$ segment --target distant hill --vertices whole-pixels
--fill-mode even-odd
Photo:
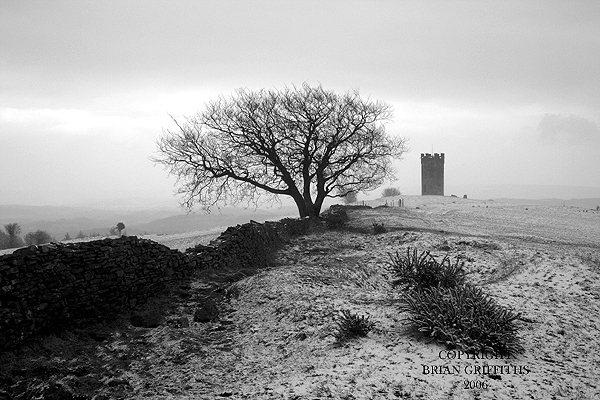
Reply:
[[[111,228],[121,221],[125,223],[127,235],[156,234],[171,234],[208,229],[218,226],[228,226],[247,222],[252,219],[261,222],[268,219],[277,219],[287,215],[295,216],[297,212],[295,207],[286,207],[256,210],[230,207],[208,214],[203,213],[185,214],[180,209],[118,210],[107,210],[79,207],[10,205],[0,205],[0,230],[6,224],[16,222],[21,226],[21,237],[30,232],[41,230],[46,231],[57,240],[62,240],[67,232],[74,238],[81,230],[86,236],[95,233],[106,236]]]
[[[245,223],[251,220],[259,222],[263,222],[267,220],[281,219],[285,216],[297,217],[297,209],[290,207],[283,207],[280,209],[268,209],[270,210],[259,209],[255,211],[238,209],[223,209],[221,213],[216,212],[209,214],[196,214],[178,215],[160,219],[144,224],[136,225],[134,228],[139,231],[151,233],[170,234],[184,233],[199,230],[206,230],[220,226],[230,226]],[[129,228],[127,233],[131,234]]]

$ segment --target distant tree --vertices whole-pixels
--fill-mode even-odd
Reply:
[[[4,231],[0,231],[0,250],[8,248],[7,246],[8,246],[9,237]]]
[[[304,83],[301,87],[252,91],[240,88],[230,99],[223,97],[206,105],[206,110],[194,116],[174,121],[177,126],[175,132],[167,131],[158,141],[159,156],[152,159],[161,164],[177,177],[180,194],[184,195],[183,203],[189,210],[198,202],[206,212],[215,206],[245,202],[257,205],[263,196],[274,201],[281,196],[290,196],[296,204],[300,217],[318,217],[325,198],[345,197],[349,192],[373,190],[393,176],[392,158],[399,158],[407,149],[405,139],[389,136],[385,130],[385,125],[392,117],[391,106],[383,102],[361,98],[357,90],[340,94]]]
[[[125,226],[123,222],[119,222],[116,227],[118,231],[120,237],[122,234],[122,232],[125,228]]]
[[[24,240],[26,245],[29,246],[33,244],[37,244],[38,243],[34,243],[35,239],[35,233],[31,232],[30,232],[25,235]]]
[[[344,202],[347,204],[351,204],[356,203],[357,199],[357,192],[353,191],[349,191],[344,198]]]
[[[63,241],[67,241],[72,239],[69,234],[68,231],[63,239]]]
[[[45,231],[39,230],[35,231],[37,232],[30,232],[25,235],[25,242],[26,246],[43,244],[51,242],[53,239],[50,234]]]
[[[116,236],[118,235],[118,231],[117,227],[111,227],[109,230],[109,235],[112,236]]]
[[[21,226],[17,223],[9,223],[11,224],[4,225],[4,227],[8,236],[8,242],[6,248],[15,248],[24,246],[24,243],[20,236],[18,236],[21,232]]]
[[[84,239],[85,237],[85,233],[84,235],[83,231],[80,230],[77,236],[76,235],[76,239]]]
[[[399,189],[392,187],[388,187],[390,188],[385,188],[382,192],[382,197],[388,197],[401,195],[401,191]]]

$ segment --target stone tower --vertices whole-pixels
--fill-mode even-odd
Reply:
[[[433,154],[425,153],[427,154],[421,153],[422,191],[422,195],[444,195],[444,161],[445,157],[444,153],[439,154],[437,153]]]

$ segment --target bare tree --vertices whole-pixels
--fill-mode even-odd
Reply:
[[[293,197],[301,217],[317,217],[326,197],[345,197],[348,193],[376,189],[387,179],[393,179],[392,158],[399,158],[406,150],[406,139],[389,137],[385,131],[385,123],[390,120],[392,113],[391,106],[382,102],[362,99],[357,90],[342,95],[305,83],[300,87],[254,91],[240,89],[230,98],[220,98],[207,104],[204,111],[182,120],[173,119],[179,129],[165,132],[157,143],[159,152],[152,160],[161,164],[178,179],[178,193],[184,195],[182,205],[191,210],[197,202],[207,211],[216,206],[245,202],[256,206],[262,198],[278,200],[281,195]]]

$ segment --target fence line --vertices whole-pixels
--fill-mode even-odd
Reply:
[[[405,203],[404,199],[400,198],[396,199],[385,199],[365,200],[357,201],[354,205],[359,205],[375,207],[381,206],[392,207],[404,207]]]

